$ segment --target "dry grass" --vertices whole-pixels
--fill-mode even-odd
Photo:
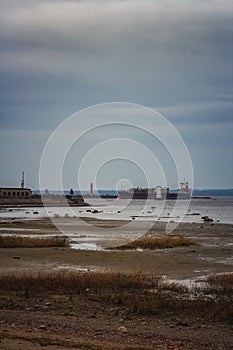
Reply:
[[[60,237],[56,236],[52,237],[26,237],[15,235],[11,235],[7,236],[0,236],[0,248],[20,248],[49,247],[66,247],[68,244],[67,239],[64,237]]]
[[[0,290],[14,293],[27,299],[42,294],[78,295],[87,301],[90,300],[101,303],[107,306],[114,305],[126,307],[133,313],[148,315],[171,313],[177,314],[185,312],[192,313],[193,317],[202,317],[206,319],[233,322],[233,295],[232,290],[227,293],[222,293],[222,287],[211,289],[207,288],[206,293],[203,291],[193,297],[193,291],[176,285],[167,285],[162,283],[159,277],[137,273],[138,274],[127,274],[112,272],[99,273],[93,272],[84,273],[64,272],[54,272],[56,273],[21,274],[11,273],[0,275]]]
[[[145,288],[153,288],[158,284],[158,279],[154,276],[148,276],[137,273],[135,274],[127,274],[111,272],[101,273],[96,272],[80,273],[60,271],[62,272],[46,273],[39,273],[34,275],[28,274],[18,274],[14,273],[4,274],[0,276],[0,289],[5,290],[17,291],[18,292],[27,290],[34,293],[38,292],[42,293],[53,292],[63,293],[63,292],[83,294],[84,293],[101,295],[105,292],[109,293],[127,290],[141,290]]]
[[[178,247],[184,246],[188,246],[194,244],[194,242],[190,239],[185,237],[179,236],[167,236],[165,237],[143,237],[132,242],[130,242],[124,245],[114,248],[109,248],[112,249],[124,250],[133,249],[162,249]]]
[[[224,289],[224,291],[232,291],[233,289],[233,273],[229,274],[218,274],[210,275],[207,279],[208,284],[212,287],[222,289],[220,290]]]

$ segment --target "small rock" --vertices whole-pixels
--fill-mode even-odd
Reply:
[[[125,320],[132,320],[132,317],[128,315],[122,315],[122,319]]]
[[[46,347],[48,344],[48,342],[46,340],[42,339],[39,341],[40,346],[42,347]]]
[[[123,333],[128,333],[128,331],[126,327],[122,325],[118,327],[118,332]]]
[[[46,330],[46,326],[43,324],[42,323],[39,327],[40,329],[45,330]]]
[[[187,327],[191,326],[190,325],[188,322],[180,320],[178,320],[176,324],[176,326]]]
[[[212,219],[207,216],[203,216],[202,218],[204,221],[205,222],[213,222],[213,219]]]

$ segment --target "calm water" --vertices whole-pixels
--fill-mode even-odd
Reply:
[[[86,199],[86,201],[91,207],[60,207],[38,208],[20,208],[0,209],[0,218],[37,218],[46,216],[53,217],[57,215],[61,217],[67,216],[88,217],[93,217],[103,219],[122,220],[120,219],[151,220],[166,221],[170,220],[188,222],[202,222],[201,216],[208,216],[214,220],[214,222],[233,224],[233,197],[213,197],[210,199],[192,199],[190,203],[185,200],[176,201],[144,200],[139,200],[115,199],[111,200],[97,199]],[[94,209],[99,212],[92,213]]]

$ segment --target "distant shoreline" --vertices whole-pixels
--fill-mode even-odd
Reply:
[[[192,192],[192,196],[195,197],[201,197],[206,196],[210,197],[221,196],[233,196],[233,188],[228,188],[226,189],[193,189]],[[94,191],[94,195],[100,196],[103,195],[117,195],[117,191],[115,190],[107,189],[109,190],[102,190]],[[48,192],[52,195],[65,195],[65,196],[70,194],[70,191],[68,190],[61,191],[57,190],[51,190]],[[80,195],[86,195],[90,194],[88,190],[84,190],[78,191],[74,190],[74,194],[75,196]],[[44,191],[36,190],[32,190],[32,194],[36,195],[41,193],[44,194],[46,193]],[[170,192],[176,192],[176,190],[170,189]]]
[[[81,198],[76,201],[73,201],[63,195],[50,195],[46,198],[47,197],[43,196],[43,201],[40,195],[35,195],[30,198],[25,199],[23,198],[17,199],[19,198],[0,198],[0,208],[4,208],[4,207],[8,208],[13,206],[14,207],[45,207],[43,206],[50,207],[54,207],[81,206],[88,206],[88,204],[84,202],[85,201]]]
[[[89,204],[85,202],[85,198],[80,196],[77,200],[71,200],[68,195],[60,194],[50,194],[47,198],[43,195],[43,201],[40,195],[34,195],[30,198],[19,198],[21,199],[15,198],[0,198],[0,208],[6,208],[17,207],[19,208],[27,206],[28,207],[65,207],[70,206],[72,207],[89,206]],[[203,200],[207,199],[212,200],[217,200],[213,197],[233,197],[233,194],[228,196],[208,196],[206,195],[192,196],[191,199],[198,199]],[[112,198],[107,196],[99,197],[94,196],[93,199],[103,198],[105,199]],[[137,201],[139,199],[133,199]],[[155,199],[154,201],[159,201]],[[93,197],[90,197],[89,200]]]

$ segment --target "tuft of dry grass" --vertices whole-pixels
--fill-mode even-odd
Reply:
[[[68,243],[67,239],[64,237],[60,237],[56,236],[52,237],[26,237],[15,235],[10,235],[8,236],[0,236],[0,248],[20,248],[49,247],[65,247],[69,244]]]
[[[127,290],[137,290],[147,288],[154,288],[158,281],[158,277],[143,275],[139,273],[129,274],[110,272],[100,273],[102,272],[95,272],[79,273],[62,271],[51,273],[40,273],[32,275],[30,274],[23,274],[9,273],[0,275],[0,290],[22,291],[27,290],[33,292],[72,292],[80,294],[84,293],[101,295],[104,291],[109,293]]]
[[[233,273],[229,274],[215,274],[208,276],[207,280],[208,284],[212,287],[218,288],[222,290],[222,289],[226,291],[232,291],[233,289]]]
[[[193,245],[194,243],[191,239],[181,236],[167,236],[165,237],[143,237],[136,240],[115,248],[109,248],[112,249],[124,250],[133,249],[162,249]]]

